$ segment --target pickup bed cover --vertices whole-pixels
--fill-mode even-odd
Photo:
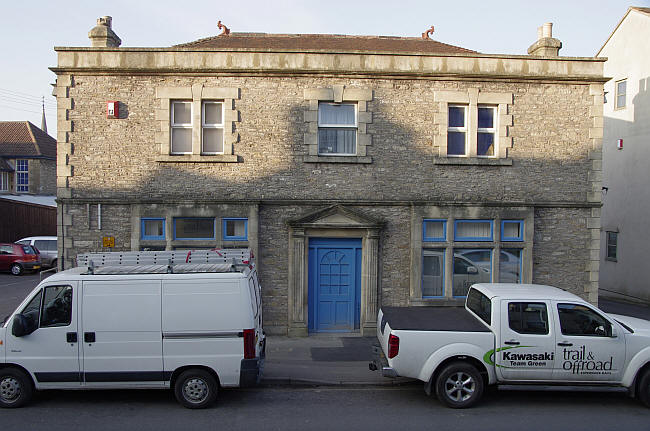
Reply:
[[[483,332],[489,332],[488,328],[480,322],[463,307],[382,307],[383,315],[383,321],[387,321],[390,325],[391,329],[396,330],[433,331]]]

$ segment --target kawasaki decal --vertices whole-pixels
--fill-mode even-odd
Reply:
[[[484,362],[495,367],[508,368],[516,368],[524,366],[546,366],[548,361],[554,361],[554,352],[532,353],[520,353],[510,352],[511,349],[524,348],[533,348],[537,346],[509,346],[491,350],[486,353],[483,358]],[[496,364],[494,360],[494,354],[502,351],[502,358],[503,362],[509,362],[509,366],[505,365]]]

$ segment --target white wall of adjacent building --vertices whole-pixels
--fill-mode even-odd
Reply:
[[[650,43],[650,12],[630,9],[597,56],[609,58],[605,64],[604,75],[612,79],[605,84],[606,100],[604,111],[603,164],[603,205],[602,214],[600,282],[601,295],[620,294],[650,302]],[[625,107],[617,107],[617,83],[626,80]],[[616,233],[615,259],[608,257],[608,232]],[[619,149],[616,142],[623,139],[623,148]],[[610,244],[610,254],[614,251]]]

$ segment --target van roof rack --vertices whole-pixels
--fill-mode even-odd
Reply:
[[[209,272],[236,272],[254,268],[253,255],[251,249],[213,249],[209,250],[144,251],[124,252],[89,253],[77,255],[77,267],[87,267],[87,274],[109,274],[113,275],[122,274],[204,273]]]

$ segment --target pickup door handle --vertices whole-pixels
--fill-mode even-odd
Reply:
[[[505,341],[504,344],[507,345],[518,345],[521,343],[517,341],[512,340],[514,341]]]
[[[85,332],[84,335],[84,341],[87,343],[94,343],[95,341],[95,333],[93,332]]]
[[[573,346],[573,344],[568,342],[561,342],[557,344],[559,345],[558,346],[566,347]]]
[[[66,339],[68,343],[75,343],[78,341],[77,334],[76,332],[70,332],[66,333]]]

